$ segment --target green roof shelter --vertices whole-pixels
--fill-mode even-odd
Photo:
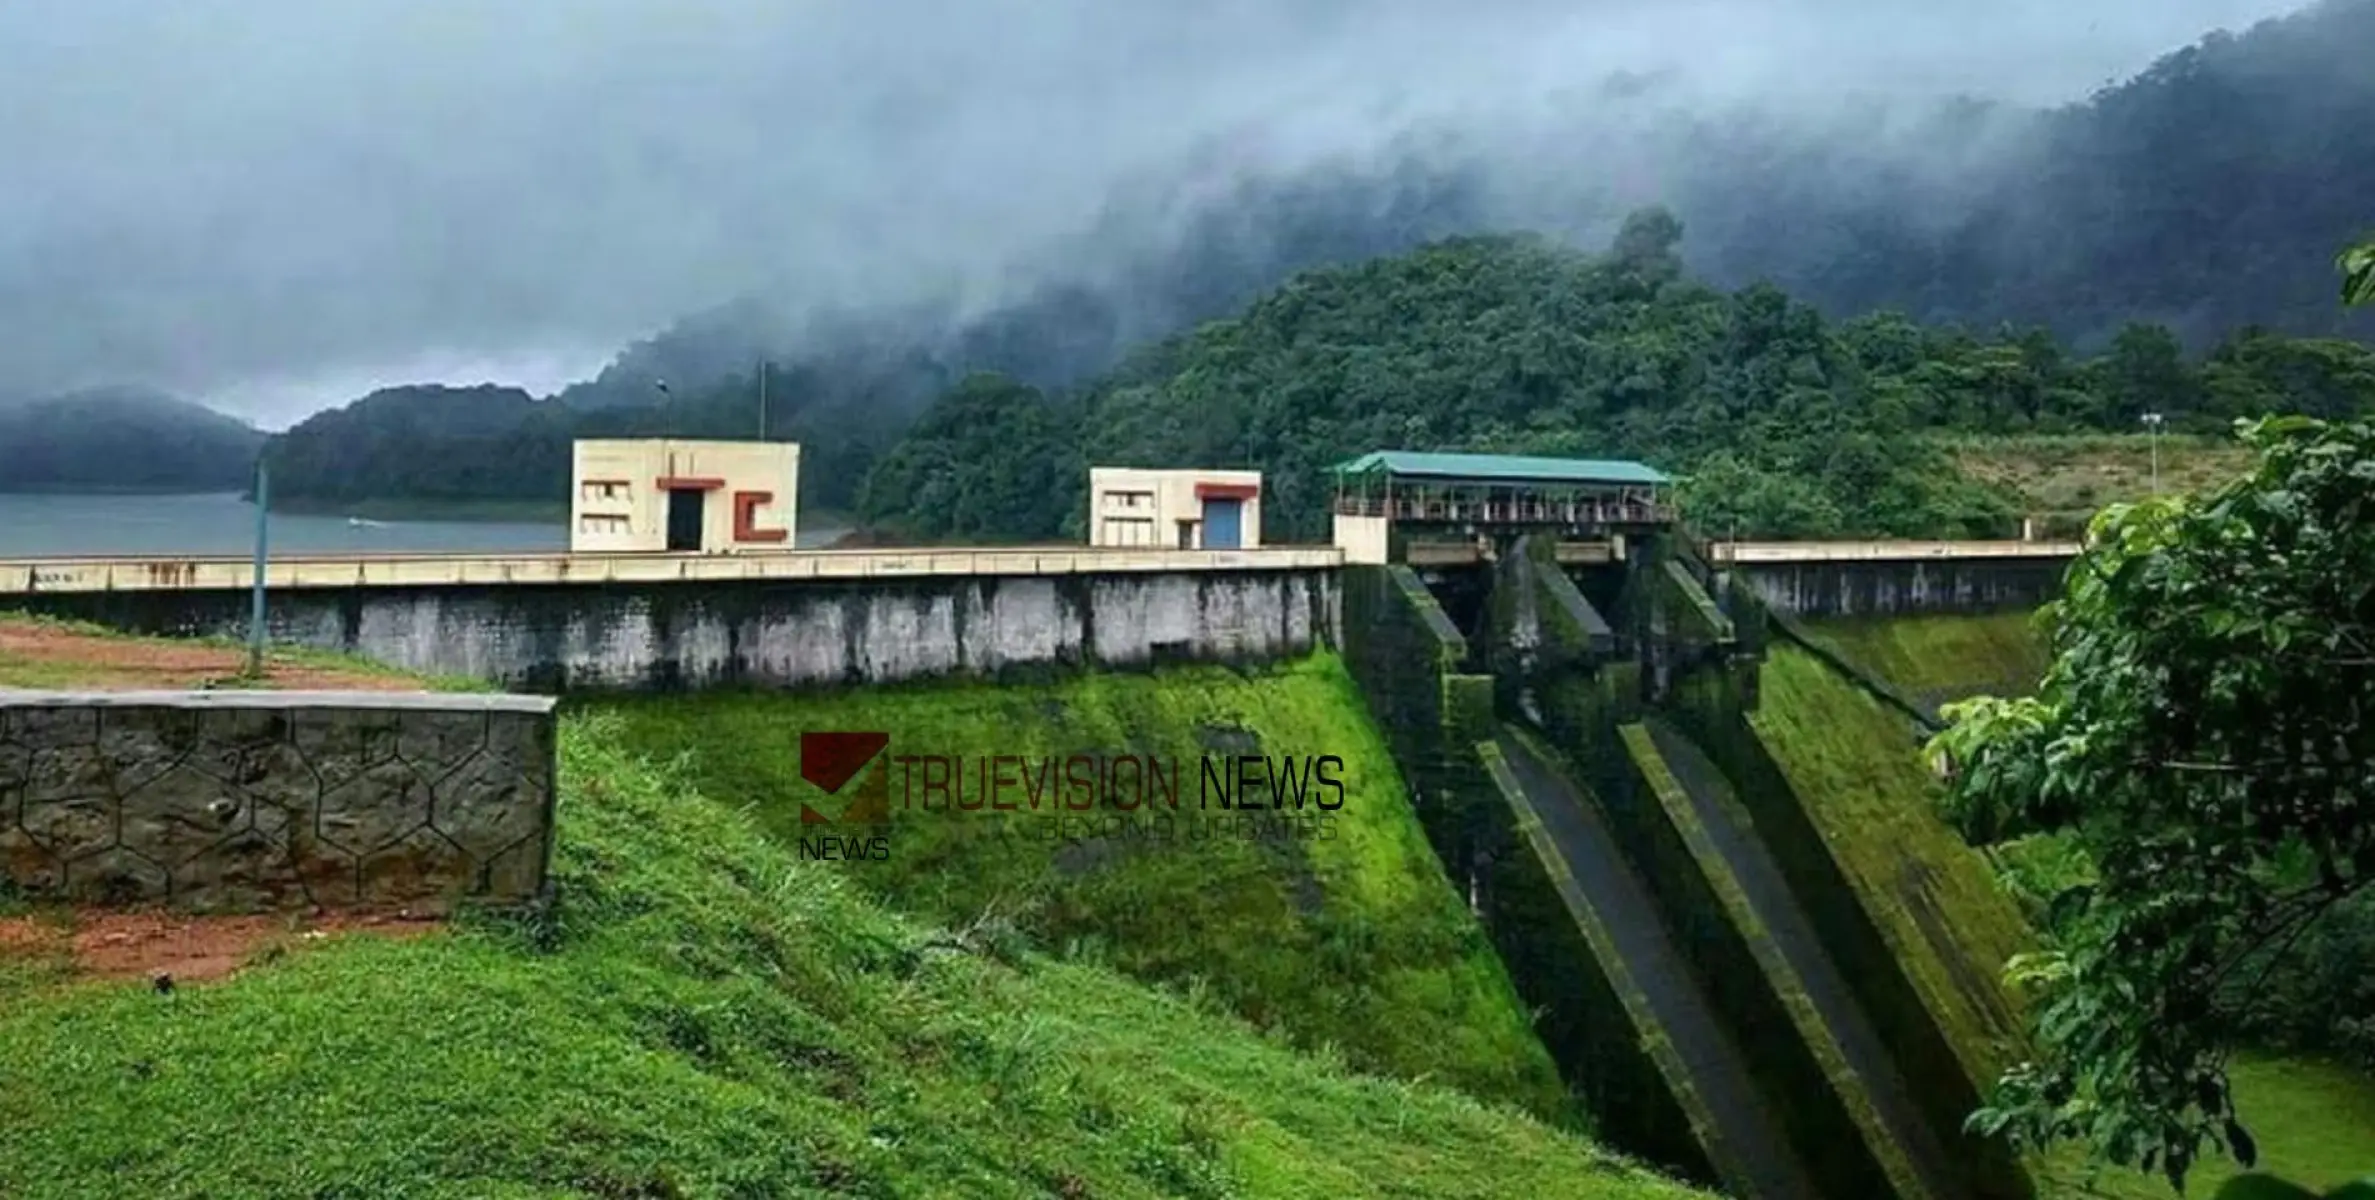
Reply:
[[[1351,459],[1332,468],[1336,484],[1334,510],[1341,533],[1373,543],[1383,534],[1374,522],[1400,527],[1430,527],[1467,536],[1493,531],[1554,530],[1590,537],[1669,526],[1675,518],[1667,491],[1674,479],[1637,462],[1502,455],[1381,451]]]
[[[1376,451],[1336,465],[1332,470],[1343,481],[1387,478],[1442,485],[1569,487],[1588,489],[1660,487],[1672,484],[1672,478],[1646,465],[1629,461],[1455,453]]]

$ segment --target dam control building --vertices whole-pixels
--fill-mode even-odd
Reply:
[[[1090,471],[1089,545],[1102,548],[1253,549],[1261,547],[1262,474],[1256,471],[1180,469],[1164,470],[1100,467]]]
[[[570,552],[584,554],[651,552],[729,554],[793,548],[800,448],[797,443],[757,441],[704,441],[665,439],[584,439],[574,442],[570,529]]]

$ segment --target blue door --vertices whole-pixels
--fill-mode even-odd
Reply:
[[[1207,549],[1231,549],[1239,547],[1241,540],[1242,501],[1234,498],[1206,498],[1203,503],[1203,546]]]

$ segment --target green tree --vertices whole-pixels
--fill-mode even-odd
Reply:
[[[2185,413],[2198,405],[2199,379],[2185,360],[2181,342],[2165,325],[2134,323],[2125,326],[2097,365],[2105,404],[2101,419],[2110,428],[2133,428],[2145,412]]]
[[[1680,277],[1682,266],[1677,249],[1684,235],[1683,223],[1668,208],[1655,206],[1628,214],[1612,244],[1612,257],[1620,268],[1647,282],[1661,283]]]
[[[1077,420],[1037,390],[999,375],[973,374],[933,404],[907,438],[878,460],[864,482],[859,511],[870,520],[928,540],[1049,539],[1058,534],[1086,483],[1076,447]]]
[[[2233,1106],[2224,1068],[2266,976],[2322,916],[2375,881],[2375,724],[2375,515],[2375,424],[2286,417],[2241,426],[2260,458],[2253,474],[2199,500],[2168,499],[2104,512],[2047,618],[2056,661],[2035,697],[1958,705],[1932,748],[1953,771],[1947,811],[1969,839],[1983,844],[2043,833],[2069,838],[2091,866],[2091,877],[2063,888],[2046,907],[2047,950],[2015,961],[2008,973],[2037,992],[2033,1059],[2007,1072],[1973,1126],[2027,1145],[2082,1139],[2116,1162],[2161,1171],[2179,1186],[2208,1143],[2251,1165],[2256,1149]]]

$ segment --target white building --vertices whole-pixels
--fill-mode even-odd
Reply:
[[[1261,473],[1254,471],[1189,470],[1146,470],[1102,467],[1091,469],[1089,542],[1092,546],[1203,549],[1258,548],[1261,544]]]
[[[587,439],[575,441],[572,489],[571,551],[582,553],[649,552],[695,552],[715,554],[788,549],[794,544],[799,445],[784,442]]]

